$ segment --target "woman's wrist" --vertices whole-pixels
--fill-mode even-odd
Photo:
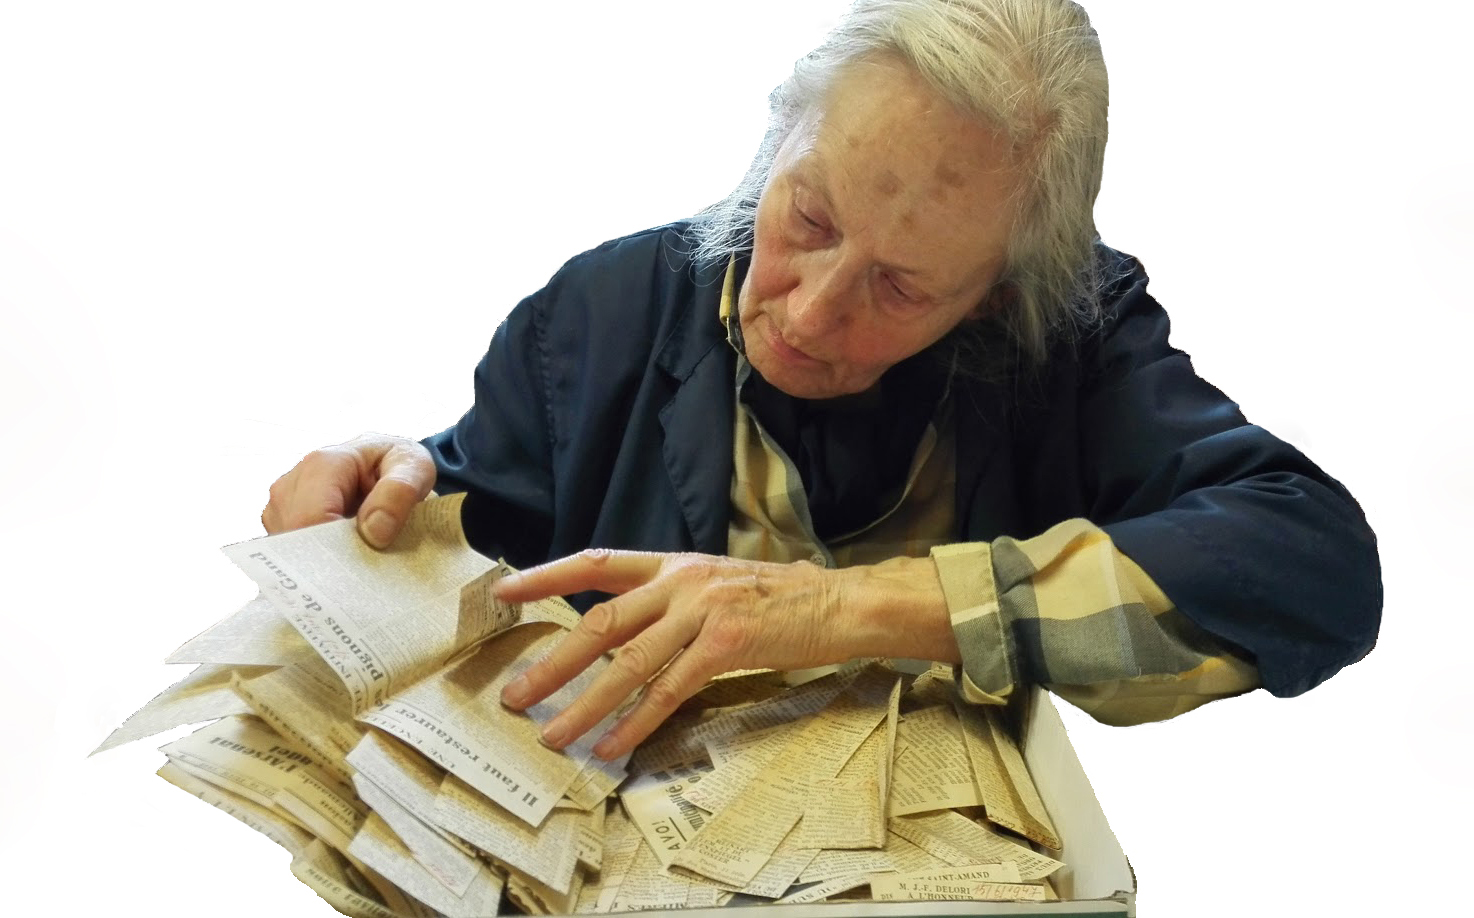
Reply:
[[[847,646],[846,658],[877,657],[908,658],[958,664],[961,659],[941,583],[930,557],[892,559],[878,564],[858,566],[827,572],[835,578],[843,628],[834,638]]]

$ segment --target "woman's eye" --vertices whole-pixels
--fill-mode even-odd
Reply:
[[[880,286],[878,295],[887,308],[898,314],[913,315],[923,312],[931,305],[932,301],[928,296],[907,286],[903,286],[894,276],[887,273],[882,275],[877,279]]]
[[[898,283],[893,276],[887,274],[883,276],[883,281],[886,286],[887,292],[899,299],[908,302],[915,301],[916,297]]]
[[[823,223],[818,219],[810,215],[801,209],[796,208],[795,211],[802,224],[813,230],[822,231],[825,227]]]

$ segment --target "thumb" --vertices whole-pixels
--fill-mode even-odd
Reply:
[[[383,549],[391,545],[403,527],[414,507],[429,494],[435,482],[436,472],[433,462],[423,447],[416,443],[390,448],[379,463],[379,477],[357,512],[359,534],[373,547]]]

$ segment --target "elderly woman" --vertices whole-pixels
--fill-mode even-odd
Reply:
[[[272,532],[355,513],[369,543],[388,545],[413,505],[434,488],[469,491],[463,522],[476,547],[530,569],[499,587],[509,601],[572,593],[587,611],[577,630],[502,695],[518,709],[545,697],[607,650],[615,662],[544,731],[552,746],[570,743],[639,690],[638,700],[595,748],[606,759],[627,752],[713,675],[745,667],[795,669],[878,655],[958,663],[965,697],[997,703],[1024,684],[1043,684],[1107,723],[1159,720],[1262,685],[1279,696],[1304,692],[1371,649],[1382,602],[1375,540],[1351,495],[1296,450],[1250,423],[1168,343],[1168,321],[1137,262],[1098,243],[1092,217],[1106,142],[1107,77],[1096,36],[1080,7],[1062,0],[862,0],[773,95],[770,126],[747,176],[728,199],[694,219],[620,238],[576,257],[507,317],[475,372],[475,404],[455,426],[420,443],[372,435],[312,453],[274,485],[262,522]]]

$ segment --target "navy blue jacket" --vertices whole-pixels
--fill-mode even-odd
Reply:
[[[1269,691],[1290,696],[1309,689],[1371,650],[1380,621],[1381,585],[1375,538],[1351,494],[1294,448],[1246,421],[1232,400],[1196,375],[1186,355],[1168,345],[1168,316],[1146,291],[1147,276],[1135,260],[1101,247],[1119,277],[1106,295],[1104,322],[1077,343],[1057,345],[1044,369],[1025,381],[956,383],[958,542],[1032,537],[1065,518],[1083,517],[1102,527],[1192,621],[1252,657]],[[438,491],[469,491],[464,518],[469,538],[479,550],[523,567],[592,547],[723,554],[726,546],[732,466],[734,355],[717,315],[724,266],[697,267],[678,223],[614,240],[569,261],[543,289],[524,300],[497,330],[475,373],[475,404],[455,426],[426,440],[439,469]]]

